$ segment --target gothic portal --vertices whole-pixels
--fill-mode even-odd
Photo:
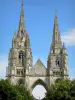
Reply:
[[[19,25],[18,31],[16,32],[15,32],[12,42],[12,48],[10,50],[8,60],[8,66],[6,70],[7,74],[6,72],[7,79],[11,82],[10,83],[15,85],[17,84],[21,84],[27,87],[32,91],[34,87],[38,84],[40,84],[44,86],[47,91],[48,87],[49,85],[50,87],[50,84],[54,82],[57,78],[64,78],[68,77],[68,57],[66,49],[64,44],[62,44],[60,36],[60,34],[58,26],[58,20],[57,15],[55,15],[54,22],[53,37],[51,46],[49,56],[48,54],[47,67],[45,67],[43,63],[42,63],[40,59],[39,58],[33,67],[33,61],[32,52],[30,46],[30,42],[29,35],[27,33],[24,21],[24,7],[22,2],[21,11]]]

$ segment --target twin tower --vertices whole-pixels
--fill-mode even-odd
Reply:
[[[43,63],[42,63],[40,59],[39,58],[33,67],[33,61],[32,52],[30,46],[30,42],[29,35],[27,33],[24,21],[24,7],[22,2],[21,11],[19,25],[18,31],[16,32],[15,32],[12,42],[12,48],[10,50],[8,60],[8,67],[6,69],[6,76],[10,83],[15,85],[17,84],[26,86],[26,87],[32,91],[34,87],[38,84],[39,84],[43,85],[47,90],[50,85],[51,84],[58,78],[67,78],[68,76],[68,57],[66,49],[64,44],[62,44],[60,36],[60,34],[58,26],[58,20],[57,15],[55,15],[54,22],[53,36],[51,45],[50,52],[48,56],[47,65],[47,67],[45,67]]]

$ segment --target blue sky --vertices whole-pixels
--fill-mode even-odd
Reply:
[[[25,20],[26,28],[28,33],[30,37],[32,52],[33,54],[33,58],[34,64],[39,57],[46,66],[46,63],[47,59],[50,49],[50,45],[51,45],[53,29],[54,17],[55,12],[56,10],[58,14],[59,26],[60,32],[62,40],[63,41],[65,42],[67,50],[68,56],[69,71],[69,75],[72,79],[73,78],[75,77],[75,66],[74,62],[75,56],[75,20],[75,0],[24,0],[24,4]],[[5,70],[8,62],[8,54],[12,44],[12,39],[15,31],[17,31],[19,22],[21,6],[21,0],[0,0],[0,78],[4,78],[5,74],[6,74]]]

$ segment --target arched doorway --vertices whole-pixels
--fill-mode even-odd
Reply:
[[[45,96],[46,91],[47,93],[48,88],[46,84],[43,80],[39,79],[32,85],[32,94],[35,99],[33,100],[42,100]]]

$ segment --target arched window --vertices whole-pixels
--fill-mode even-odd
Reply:
[[[17,75],[20,75],[20,69],[17,69]]]
[[[57,60],[55,61],[57,66],[59,66],[59,60]]]
[[[20,51],[19,54],[19,62],[23,67],[24,63],[25,55],[23,51]]]
[[[57,56],[56,59],[55,63],[57,64],[55,65],[60,67],[60,60],[61,60],[59,56]]]

